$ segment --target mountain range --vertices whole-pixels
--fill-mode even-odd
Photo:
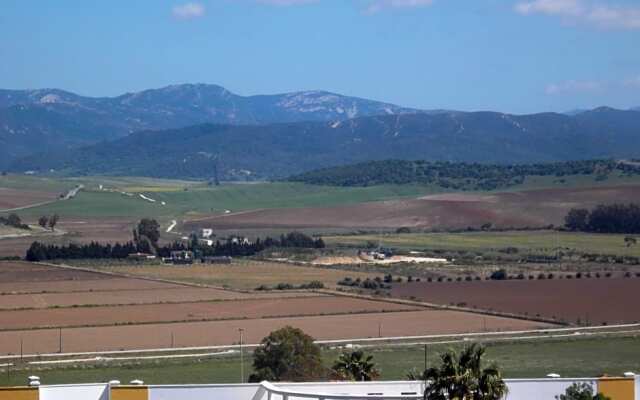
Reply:
[[[142,131],[114,140],[80,148],[74,151],[51,152],[24,157],[12,163],[11,169],[16,171],[53,169],[73,175],[96,174],[134,175],[179,178],[211,178],[217,172],[222,180],[281,178],[320,168],[385,159],[497,163],[526,163],[615,158],[637,158],[640,154],[640,112],[619,110],[603,107],[571,116],[554,112],[520,116],[494,112],[444,112],[370,116],[331,122],[304,122],[255,125],[206,124],[184,128],[155,131]]]
[[[194,84],[183,84],[125,94],[115,97],[86,97],[58,89],[22,90],[0,90],[0,168],[6,168],[14,159],[44,151],[65,151],[75,147],[123,137],[135,131],[178,128],[205,123],[245,125],[257,125],[275,123],[311,121],[335,121],[372,115],[412,113],[419,111],[390,104],[321,91],[309,91],[274,95],[240,96],[216,85]]]
[[[87,97],[56,89],[26,90],[0,90],[0,168],[17,172],[54,170],[69,174],[106,174],[185,178],[210,178],[216,169],[221,179],[274,179],[321,168],[367,161],[388,159],[506,163],[522,163],[620,157],[638,158],[640,150],[640,111],[624,111],[605,107],[562,114],[556,113],[517,115],[494,112],[425,111],[322,91],[310,91],[273,95],[241,96],[215,85],[185,84],[109,97]]]

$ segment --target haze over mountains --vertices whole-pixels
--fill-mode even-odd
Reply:
[[[47,150],[65,150],[75,146],[123,137],[135,131],[154,129],[169,129],[205,123],[238,124],[266,124],[279,122],[319,121],[338,120],[373,115],[406,113],[418,111],[389,104],[320,91],[299,92],[275,95],[239,96],[217,85],[193,84],[184,84],[126,94],[116,97],[91,98],[56,89],[28,90],[0,90],[0,168],[5,168],[16,158]]]
[[[185,178],[211,178],[216,164],[221,179],[267,179],[283,177],[319,168],[372,160],[390,159],[459,161],[501,163],[520,163],[602,158],[632,158],[640,156],[640,112],[617,110],[605,107],[571,114],[545,113],[521,116],[492,112],[422,111],[379,102],[318,91],[247,97],[236,95],[217,85],[176,85],[110,98],[90,98],[59,90],[12,91],[0,89],[0,168],[18,172],[54,170],[70,174],[106,174]]]

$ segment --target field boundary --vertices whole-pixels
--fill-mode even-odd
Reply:
[[[578,338],[588,335],[592,336],[636,333],[640,333],[640,323],[630,324],[590,327],[558,328],[511,331],[487,332],[476,332],[456,334],[447,334],[389,337],[373,338],[361,338],[326,340],[319,340],[313,341],[319,345],[333,345],[368,344],[382,346],[392,346],[401,345],[406,341],[424,341],[419,343],[412,343],[406,344],[442,344],[458,342],[466,342],[473,339],[490,338],[498,340],[521,340],[548,339],[554,336],[561,337],[574,337]],[[183,353],[199,351],[212,351],[216,350],[245,349],[257,348],[261,344],[240,344],[226,345],[168,348],[119,350],[88,352],[50,353],[14,355],[0,355],[0,360],[41,359],[52,358],[81,357],[109,355]],[[428,340],[447,339],[457,339],[459,341],[435,342],[423,342]],[[521,339],[514,335],[539,335]]]
[[[421,306],[425,308],[458,312],[471,313],[481,315],[514,319],[528,321],[546,323],[559,326],[571,326],[571,324],[551,319],[539,317],[531,317],[503,312],[447,305],[432,303],[416,300],[411,300],[392,297],[388,298],[381,298],[374,296],[328,289],[317,289],[318,292],[339,296],[386,302],[407,305]]]

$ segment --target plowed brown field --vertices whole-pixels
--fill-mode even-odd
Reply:
[[[254,344],[274,330],[288,325],[300,328],[318,340],[329,340],[378,337],[379,332],[383,337],[447,334],[471,332],[523,330],[547,327],[547,325],[528,321],[486,316],[461,312],[428,310],[409,312],[345,315],[202,322],[83,328],[0,332],[0,354],[18,354],[22,338],[25,353],[77,352],[159,348],[178,347],[229,345],[238,343],[238,328],[244,328],[245,343]],[[62,349],[60,349],[60,332],[62,336]]]
[[[155,289],[138,289],[83,292],[4,295],[0,298],[1,310],[36,308],[67,307],[93,305],[123,305],[169,303],[223,300],[262,299],[289,297],[300,297],[319,296],[316,294],[303,292],[282,294],[277,292],[265,293],[247,293],[209,288],[191,288],[176,285],[176,287],[159,290]]]
[[[490,221],[495,227],[537,227],[561,223],[568,210],[575,207],[591,208],[600,203],[609,202],[613,199],[622,203],[635,201],[640,195],[640,186],[616,186],[608,187],[533,190],[516,192],[507,192],[484,195],[458,193],[427,196],[419,199],[398,200],[334,207],[275,209],[260,210],[196,220],[185,223],[184,231],[194,231],[200,228],[229,229],[254,228],[384,228],[409,227],[432,228],[465,228],[469,226],[479,226]]]
[[[157,304],[121,306],[68,308],[7,311],[0,311],[0,329],[4,330],[49,327],[113,325],[158,322],[189,321],[258,318],[306,315],[369,313],[379,311],[389,312],[396,311],[417,310],[421,308],[391,303],[339,297],[321,296],[322,297],[268,299],[215,302],[182,303],[178,304]]]
[[[483,331],[532,329],[545,325],[528,321],[449,311],[428,310],[423,307],[391,302],[302,292],[272,292],[248,293],[178,284],[29,263],[0,262],[0,311],[0,349],[0,354],[17,354],[22,340],[24,353],[38,353],[163,348],[173,345],[179,347],[223,345],[232,344],[237,341],[238,328],[245,328],[247,341],[257,342],[271,331],[287,325],[298,326],[319,339],[349,339],[382,336],[400,336]],[[12,292],[31,292],[31,294],[5,294]],[[92,305],[88,307],[72,307],[78,305]]]
[[[572,323],[608,324],[640,322],[640,310],[637,306],[637,301],[640,290],[640,278],[584,279],[523,280],[441,283],[410,283],[394,286],[392,294],[397,297],[415,297],[431,303],[447,305],[452,304],[464,304],[469,307],[523,315],[562,319]]]

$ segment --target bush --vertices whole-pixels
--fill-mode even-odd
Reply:
[[[493,272],[490,277],[493,280],[507,280],[508,278],[508,276],[506,270],[502,269]]]

